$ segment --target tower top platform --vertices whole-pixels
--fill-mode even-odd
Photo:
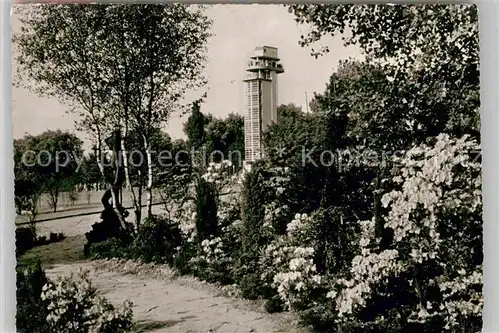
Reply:
[[[266,46],[259,46],[261,47],[256,47],[254,51],[254,55],[250,58],[253,59],[262,59],[279,60],[278,54],[278,50],[276,47]]]
[[[279,74],[284,72],[284,69],[278,57],[278,50],[276,47],[266,46],[259,47],[255,47],[254,54],[248,61],[246,72],[252,72],[257,73],[263,71],[273,71]],[[262,77],[258,77],[250,75],[244,80],[246,81],[254,79],[266,79]]]

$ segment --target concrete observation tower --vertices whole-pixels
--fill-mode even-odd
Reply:
[[[278,90],[278,74],[285,72],[278,56],[278,49],[270,46],[256,47],[253,56],[249,59],[246,71],[246,77],[244,81],[245,92],[244,96],[245,100],[244,104],[245,112],[244,124],[245,146],[245,163],[248,168],[251,163],[263,157],[264,152],[263,150],[262,133],[273,123],[277,122]]]

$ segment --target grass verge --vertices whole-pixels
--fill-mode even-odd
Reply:
[[[86,241],[84,234],[65,238],[64,240],[46,245],[38,246],[28,251],[17,259],[17,269],[21,271],[25,269],[38,258],[40,258],[43,269],[49,269],[57,264],[72,263],[86,260],[83,255],[83,247]]]

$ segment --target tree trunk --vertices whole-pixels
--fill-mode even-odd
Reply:
[[[57,211],[58,202],[59,196],[59,190],[56,188],[49,191],[49,199],[50,207],[54,213]]]
[[[135,215],[137,220],[141,221],[142,215],[142,202],[143,186],[143,182],[141,177],[139,177],[140,180],[138,190],[138,206],[135,211]],[[139,176],[141,176],[140,174]]]
[[[152,159],[150,145],[147,139],[144,136],[144,141],[147,159],[148,177],[147,186],[146,184],[147,200],[147,214],[148,218],[151,218],[152,214],[153,194],[152,196],[153,180],[153,174]]]

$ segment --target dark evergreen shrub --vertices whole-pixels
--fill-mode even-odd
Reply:
[[[65,237],[66,236],[62,233],[55,233],[51,232],[49,235],[50,244],[51,243],[58,242],[64,239]]]
[[[16,255],[19,256],[36,246],[36,233],[34,229],[29,227],[22,227],[16,229]]]
[[[17,331],[23,333],[45,333],[49,332],[46,320],[47,315],[48,315],[46,302],[42,301],[41,296],[43,286],[48,282],[48,280],[42,268],[39,260],[37,260],[24,272],[17,272],[17,279],[16,284],[17,288],[16,295],[17,304],[16,323]]]
[[[137,235],[131,247],[132,255],[135,258],[139,258],[147,262],[168,263],[172,263],[173,261],[176,248],[182,245],[182,238],[180,228],[167,218],[163,216],[154,215],[150,218],[146,219],[144,223],[139,227]]]
[[[114,258],[127,259],[131,256],[129,245],[122,240],[118,238],[111,238],[102,242],[94,243],[90,244],[88,249],[87,256],[93,259],[110,259]]]
[[[200,179],[196,188],[196,222],[197,240],[199,245],[204,240],[214,236],[214,237],[219,236],[217,210],[217,194],[213,184],[202,179]]]
[[[265,200],[265,193],[263,193],[262,178],[259,168],[255,168],[247,176],[245,180],[242,195],[243,199],[242,204],[242,242],[237,265],[235,268],[235,277],[240,286],[243,297],[251,299],[257,298],[262,294],[261,285],[259,259],[261,249],[266,243],[262,228],[265,210],[264,208]]]

